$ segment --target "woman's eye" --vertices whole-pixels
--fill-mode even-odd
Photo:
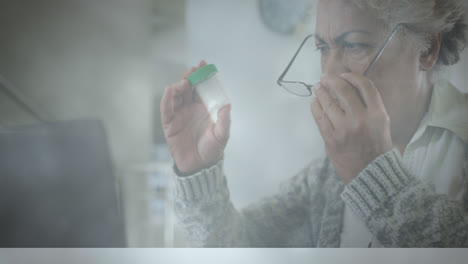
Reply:
[[[365,44],[361,43],[346,43],[345,42],[344,47],[347,51],[351,51],[352,53],[356,53],[363,52],[370,48],[370,45]]]
[[[322,53],[326,52],[328,50],[328,46],[322,45],[317,45],[316,47],[316,51],[318,51]]]

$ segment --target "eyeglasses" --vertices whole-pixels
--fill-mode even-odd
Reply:
[[[289,92],[295,95],[303,97],[307,97],[312,95],[312,89],[315,84],[310,84],[305,82],[299,81],[292,81],[284,80],[284,78],[290,69],[296,59],[296,58],[307,41],[316,35],[312,34],[306,37],[302,42],[298,49],[289,63],[286,68],[277,80],[277,84],[282,87]],[[362,75],[367,76],[370,70],[373,66],[378,60],[381,56],[383,52],[393,38],[396,33],[398,28],[404,24],[397,24],[383,45],[378,52],[374,57]]]

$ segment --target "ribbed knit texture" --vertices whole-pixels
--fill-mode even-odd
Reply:
[[[468,215],[464,208],[468,200],[468,195],[465,195],[463,204],[449,199],[445,196],[436,194],[431,186],[410,175],[405,169],[399,153],[395,148],[378,157],[361,172],[358,177],[345,187],[328,161],[322,162],[313,162],[281,187],[281,192],[272,197],[266,198],[238,212],[231,203],[222,161],[211,167],[189,177],[176,177],[176,195],[175,212],[191,246],[196,247],[339,247],[345,203],[353,209],[362,219],[381,244],[386,247],[468,247]]]
[[[176,196],[186,202],[202,200],[208,201],[218,194],[222,194],[226,199],[229,195],[227,187],[226,179],[223,175],[223,164],[221,160],[219,163],[197,174],[187,177],[178,177],[176,188]]]
[[[380,156],[361,172],[359,176],[347,186],[341,196],[345,202],[357,212],[366,223],[368,227],[383,246],[390,247],[468,247],[468,214],[462,203],[450,199],[445,195],[439,195],[434,192],[433,186],[422,182],[407,173],[403,167],[400,155],[395,149]],[[465,203],[467,202],[465,193]]]
[[[344,204],[339,195],[343,189],[343,185],[341,181],[333,172],[328,162],[314,161],[299,173],[281,186],[281,191],[275,196],[263,199],[239,212],[235,209],[230,201],[226,178],[223,172],[223,162],[219,163],[194,175],[187,177],[176,177],[176,195],[175,212],[191,246],[198,247],[313,247],[321,246],[326,247],[339,247],[339,239]]]
[[[346,187],[341,195],[342,199],[356,212],[363,218],[367,216],[371,215],[372,211],[378,209],[384,201],[396,196],[401,189],[410,184],[415,178],[409,177],[408,173],[402,167],[400,155],[397,149],[392,149],[391,151],[387,152],[380,156],[361,172],[358,177],[349,184]]]

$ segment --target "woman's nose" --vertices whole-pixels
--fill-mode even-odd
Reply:
[[[325,59],[322,59],[322,73],[325,74],[330,74],[337,75],[351,71],[347,64],[347,60],[339,50],[336,49],[331,51]]]

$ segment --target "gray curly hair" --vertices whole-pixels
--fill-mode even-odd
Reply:
[[[455,64],[460,60],[460,54],[467,45],[467,30],[466,11],[467,6],[464,5],[464,0],[351,0],[360,8],[373,13],[387,25],[392,28],[399,24],[405,24],[407,29],[413,34],[403,34],[408,36],[411,35],[415,37],[416,42],[426,48],[429,48],[430,38],[433,34],[442,33],[442,42],[439,57],[436,63],[436,69],[442,66],[447,66]]]

